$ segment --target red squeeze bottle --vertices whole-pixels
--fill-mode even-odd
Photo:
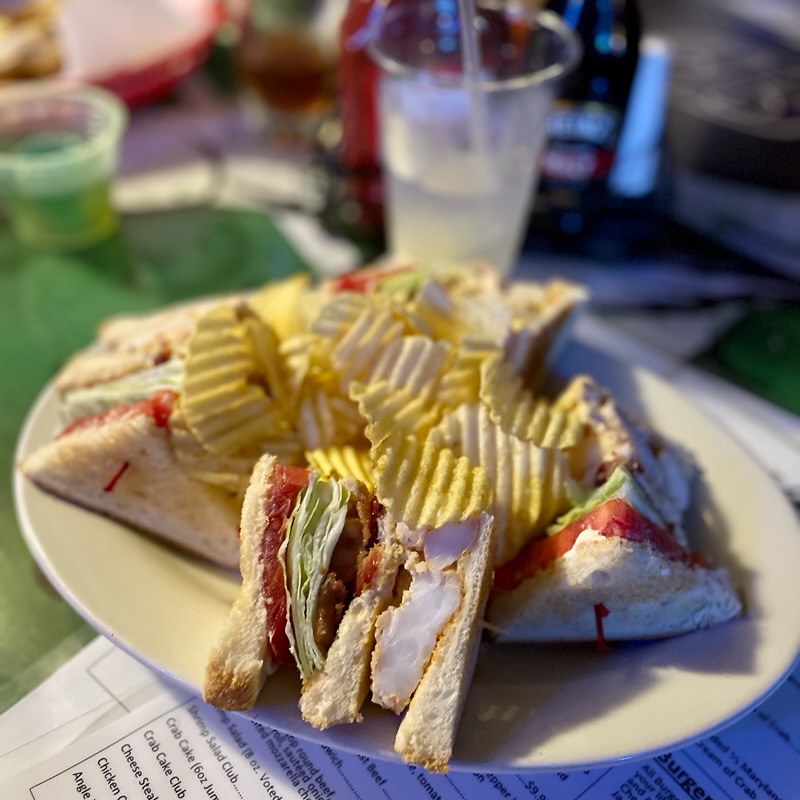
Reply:
[[[366,51],[371,15],[380,12],[383,3],[375,0],[352,0],[341,23],[339,41],[339,65],[340,79],[339,98],[342,123],[342,155],[345,166],[355,169],[365,166],[370,167],[378,163],[378,131],[374,97],[376,89],[378,69]]]
[[[383,225],[383,195],[381,183],[376,95],[378,75],[378,68],[370,58],[367,47],[371,25],[387,4],[387,0],[351,0],[340,25],[339,38],[339,109],[341,124],[341,164],[345,186],[343,201],[352,205],[350,212],[354,226],[368,232],[381,233]]]

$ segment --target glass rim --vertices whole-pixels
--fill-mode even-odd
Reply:
[[[499,91],[525,87],[551,82],[571,72],[576,66],[582,54],[582,45],[579,37],[557,13],[546,9],[530,10],[516,3],[502,4],[478,1],[478,7],[522,12],[540,28],[556,35],[563,42],[564,50],[561,58],[555,59],[552,63],[527,73],[500,79],[492,78],[473,80],[463,72],[431,75],[429,81],[433,85],[456,88],[468,88]],[[383,71],[398,77],[411,76],[425,71],[388,55],[380,45],[379,31],[386,15],[391,14],[391,10],[385,10],[374,23],[368,37],[367,49],[372,59]]]
[[[107,150],[121,135],[130,116],[127,107],[119,97],[109,91],[96,86],[45,81],[23,86],[13,87],[0,95],[0,114],[15,107],[21,107],[26,104],[46,101],[50,99],[72,101],[100,111],[105,117],[102,128],[64,147],[50,152],[28,153],[0,152],[0,167],[7,170],[20,169],[31,170],[65,168]]]

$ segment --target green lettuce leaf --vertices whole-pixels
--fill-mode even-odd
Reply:
[[[410,268],[395,272],[390,272],[385,276],[380,278],[375,287],[377,293],[396,298],[410,299],[419,291],[426,282],[433,280],[446,284],[461,277],[464,273],[464,267],[446,265],[429,265],[426,269]]]
[[[301,675],[305,679],[324,665],[326,656],[314,641],[313,625],[314,615],[321,586],[329,568],[331,557],[345,523],[350,495],[340,482],[324,480],[316,474],[305,488],[301,490],[295,507],[288,521],[286,537],[278,557],[282,559],[287,583],[287,632],[292,652]]]
[[[638,512],[660,526],[664,525],[662,518],[646,498],[628,469],[621,465],[616,467],[605,483],[593,490],[584,501],[574,507],[557,519],[547,530],[548,534],[554,534],[600,505],[614,498],[620,498],[624,500]]]
[[[153,367],[110,381],[93,386],[69,391],[62,400],[60,411],[62,422],[66,424],[81,417],[99,414],[121,404],[132,404],[147,399],[157,390],[170,389],[179,392],[182,384],[184,369],[182,359],[172,359]]]

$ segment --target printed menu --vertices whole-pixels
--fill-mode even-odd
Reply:
[[[154,699],[32,765],[3,784],[0,771],[0,796],[6,800],[68,800],[239,800],[243,798],[267,798],[271,800],[331,800],[384,798],[388,800],[656,800],[797,800],[800,796],[800,671],[798,667],[774,693],[737,723],[697,743],[641,761],[628,761],[597,769],[520,774],[454,771],[437,776],[415,766],[381,761],[312,743],[207,705],[197,698],[161,683]],[[115,652],[115,671],[128,657]],[[0,770],[9,768],[9,759],[0,752]]]

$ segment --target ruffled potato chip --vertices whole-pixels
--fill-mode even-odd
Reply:
[[[283,363],[289,386],[295,396],[299,393],[303,384],[311,373],[319,371],[315,363],[317,356],[318,339],[312,334],[299,334],[279,342],[278,351]]]
[[[172,446],[178,461],[187,472],[196,479],[215,486],[223,488],[235,496],[242,497],[249,481],[258,454],[252,454],[235,457],[224,457],[210,454],[194,435],[187,425],[180,403],[176,403],[170,418],[170,434]]]
[[[440,416],[440,408],[428,400],[426,395],[413,393],[407,388],[396,389],[385,380],[367,386],[355,385],[351,388],[351,396],[357,400],[361,416],[365,423],[364,433],[371,445],[371,450],[374,459],[380,455],[382,445],[389,436],[400,433],[423,438],[436,423]]]
[[[586,305],[588,294],[584,287],[562,280],[554,280],[544,283],[514,283],[505,293],[504,300],[512,315],[512,321],[504,345],[504,358],[531,388],[537,389],[548,367],[561,351],[582,308]]]
[[[264,375],[265,387],[280,408],[285,418],[290,420],[295,401],[295,391],[281,356],[279,338],[270,326],[263,324],[257,317],[245,317],[242,322],[246,329],[247,336],[252,346],[255,371],[251,380],[258,375]]]
[[[311,468],[316,470],[326,477],[352,477],[362,482],[370,492],[375,490],[375,480],[373,463],[368,448],[356,448],[352,446],[335,446],[306,451],[305,458]]]
[[[443,375],[435,394],[435,399],[443,408],[452,410],[463,404],[471,404],[476,403],[480,400],[481,373],[480,369],[483,362],[494,355],[495,351],[485,349],[482,345],[464,341],[454,352]]]
[[[330,364],[339,379],[340,386],[346,392],[352,382],[365,382],[380,355],[392,341],[401,337],[404,332],[403,323],[397,320],[388,308],[375,307],[366,309],[335,345],[330,354]]]
[[[409,318],[422,333],[434,339],[441,340],[448,340],[454,343],[459,341],[463,333],[461,326],[455,312],[455,306],[445,289],[439,282],[429,280],[424,282],[414,298],[406,306],[406,312]]]
[[[395,389],[405,389],[414,396],[420,395],[426,399],[431,397],[441,379],[451,352],[450,346],[443,342],[435,342],[423,336],[403,336],[389,342],[381,354],[367,378],[367,383],[376,383],[384,381]]]
[[[423,441],[415,437],[395,434],[384,442],[383,452],[376,466],[376,495],[394,520],[403,522],[415,530],[432,530],[449,523],[461,521],[474,516],[486,509],[491,493],[485,472],[482,467],[475,467],[465,458],[457,458],[451,449],[441,447],[434,439],[427,438]]]
[[[317,303],[315,291],[310,288],[310,275],[300,274],[275,282],[269,283],[248,298],[247,305],[258,317],[272,329],[279,341],[303,332],[307,329],[310,316],[314,315]]]
[[[313,450],[351,443],[355,440],[363,439],[363,420],[357,404],[350,399],[334,393],[322,386],[312,386],[304,388],[298,407],[298,429],[305,450]]]
[[[587,434],[579,415],[573,410],[563,410],[556,406],[551,406],[548,410],[548,416],[547,425],[539,443],[544,447],[556,447],[564,450],[575,447]]]
[[[261,367],[247,326],[243,324],[236,309],[224,305],[213,309],[200,318],[188,344],[184,379],[181,396],[187,425],[206,450],[217,455],[228,455],[286,433],[289,426],[280,408],[269,394],[266,376],[259,371]]]
[[[350,292],[345,292],[330,298],[320,310],[310,327],[311,332],[318,336],[337,341],[350,330],[362,314],[373,307],[369,297],[363,294]]]
[[[482,466],[492,490],[492,503],[498,540],[496,559],[500,563],[513,557],[531,536],[543,532],[550,523],[567,505],[567,459],[564,451],[554,448],[539,447],[532,442],[524,441],[505,431],[493,421],[487,408],[481,404],[460,406],[456,411],[446,415],[431,433],[431,438],[441,446],[452,449],[457,455],[465,457],[473,464]]]
[[[544,397],[536,397],[502,356],[493,356],[484,361],[481,366],[480,400],[486,405],[492,420],[504,430],[524,441],[530,441],[540,446],[564,449],[574,447],[584,434],[581,422],[574,410],[574,403],[568,400],[552,403]]]
[[[549,407],[546,399],[534,397],[522,380],[499,353],[484,361],[480,367],[480,400],[486,406],[493,421],[503,429],[523,440],[540,443],[546,434],[549,417]]]

